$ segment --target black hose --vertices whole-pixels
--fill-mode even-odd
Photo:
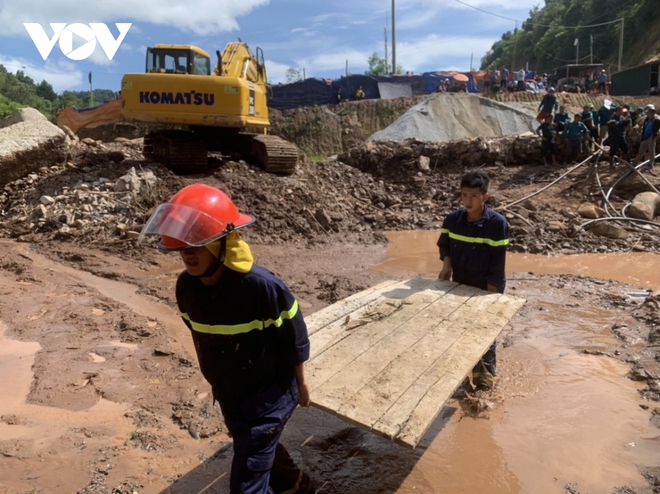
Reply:
[[[582,224],[578,226],[578,229],[582,229],[586,226],[592,223],[604,221],[625,221],[641,223],[646,224],[660,228],[660,224],[652,221],[641,219],[622,216],[623,217],[605,217],[591,220]]]

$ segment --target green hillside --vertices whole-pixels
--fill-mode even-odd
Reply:
[[[59,95],[55,93],[51,84],[44,80],[38,83],[19,70],[15,74],[8,71],[4,66],[0,64],[0,119],[12,113],[15,108],[30,107],[37,109],[51,121],[55,123],[58,110],[68,106],[76,106],[80,108],[85,108],[89,106],[89,91],[65,91]],[[116,95],[113,91],[105,89],[95,89],[93,93],[93,104],[97,105],[115,99]]]
[[[590,63],[591,39],[593,35],[593,63],[604,63],[609,73],[617,72],[621,22],[598,26],[592,26],[623,18],[624,37],[623,44],[622,69],[632,67],[643,63],[660,52],[660,6],[658,0],[546,0],[544,8],[535,8],[518,29],[504,33],[501,38],[481,60],[481,69],[508,68],[519,69],[529,63],[529,69],[549,73],[558,66],[576,63],[576,54],[580,64]],[[579,39],[578,47],[573,43]]]

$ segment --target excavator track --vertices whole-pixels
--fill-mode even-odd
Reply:
[[[254,154],[265,171],[271,173],[285,175],[290,175],[294,173],[298,159],[298,150],[295,145],[277,136],[271,135],[254,135],[252,138],[252,154]]]
[[[143,153],[146,158],[159,162],[175,173],[180,175],[202,173],[206,172],[208,168],[207,144],[204,140],[196,137],[190,132],[175,130],[149,132],[144,138]]]

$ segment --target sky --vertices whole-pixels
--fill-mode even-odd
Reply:
[[[122,74],[129,72],[144,72],[146,48],[158,43],[193,44],[212,54],[212,63],[216,61],[215,52],[239,37],[254,53],[259,46],[264,52],[269,83],[285,83],[287,68],[295,68],[307,77],[336,78],[348,74],[364,73],[368,68],[367,60],[374,52],[384,58],[386,29],[388,58],[391,62],[392,36],[392,0],[162,0],[158,1],[132,0],[97,1],[63,0],[0,0],[0,63],[13,73],[20,69],[37,82],[48,81],[58,93],[67,90],[89,90],[88,73],[92,73],[92,88],[120,90]],[[395,17],[396,61],[404,70],[416,73],[439,70],[461,70],[478,69],[481,58],[504,33],[514,29],[516,23],[469,7],[454,0],[395,0]],[[472,6],[512,19],[525,20],[533,6],[543,7],[543,0],[463,0]],[[23,23],[40,24],[42,42],[54,44],[45,61]],[[98,34],[100,23],[107,26],[112,37],[101,45],[102,36]],[[116,51],[111,60],[103,48],[114,44]],[[130,23],[122,38],[116,23]],[[60,23],[58,38],[50,23]]]

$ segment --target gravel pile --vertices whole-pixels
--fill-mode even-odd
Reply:
[[[426,100],[412,107],[386,128],[372,135],[369,140],[384,141],[390,140],[399,141],[412,138],[428,142],[444,142],[480,136],[487,138],[521,134],[534,131],[538,126],[534,119],[534,114],[509,105],[471,94],[454,93],[433,95]]]

